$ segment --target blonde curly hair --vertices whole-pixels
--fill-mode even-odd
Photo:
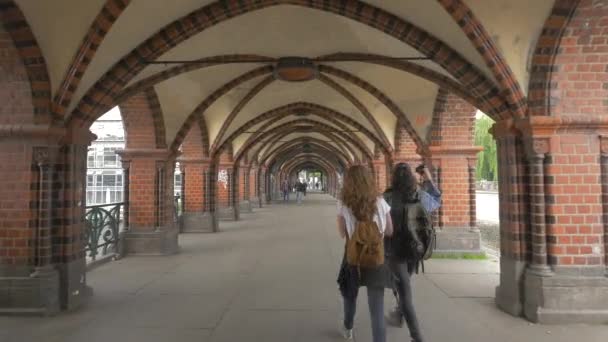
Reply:
[[[376,206],[377,198],[379,194],[372,176],[370,172],[362,165],[354,165],[349,168],[345,175],[342,188],[340,192],[339,197],[343,204],[350,209],[357,220],[361,221],[371,219],[376,210]]]

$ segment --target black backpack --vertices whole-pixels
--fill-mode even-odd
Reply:
[[[430,213],[427,212],[422,205],[419,198],[419,193],[416,193],[412,198],[402,202],[392,201],[392,196],[387,196],[390,200],[392,211],[391,215],[393,219],[394,231],[393,236],[390,240],[390,253],[392,257],[401,262],[407,262],[418,274],[419,266],[421,266],[424,273],[424,265],[423,261],[430,258],[436,246],[436,233]],[[423,253],[418,253],[416,239],[414,233],[423,246]]]

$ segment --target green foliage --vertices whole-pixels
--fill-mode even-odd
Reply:
[[[475,145],[483,147],[483,151],[479,152],[478,157],[476,171],[476,178],[479,180],[484,180],[495,181],[498,179],[497,168],[497,156],[496,143],[489,130],[495,122],[491,118],[483,114],[475,123]]]
[[[489,258],[483,252],[481,253],[472,253],[460,252],[462,253],[457,252],[449,253],[451,252],[447,252],[445,253],[433,253],[432,257],[430,258],[435,259],[454,259],[477,260],[486,260]]]

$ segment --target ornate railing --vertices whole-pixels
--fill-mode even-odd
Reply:
[[[88,261],[93,262],[99,257],[103,257],[116,254],[117,252],[120,232],[125,203],[122,202],[99,205],[87,206],[85,218],[85,254]]]

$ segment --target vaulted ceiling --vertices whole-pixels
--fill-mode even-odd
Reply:
[[[54,97],[62,90],[61,85],[74,68],[73,62],[94,22],[102,22],[107,29],[97,34],[92,55],[84,61],[66,108],[66,121],[93,94],[102,77],[129,65],[132,69],[115,73],[122,77],[113,100],[152,86],[158,97],[164,121],[167,146],[178,145],[193,116],[205,122],[211,149],[231,143],[235,154],[253,158],[268,157],[293,141],[316,141],[313,153],[330,153],[341,162],[364,157],[370,151],[393,148],[396,125],[405,124],[418,142],[424,143],[430,124],[439,87],[449,87],[470,96],[482,110],[498,115],[497,100],[516,112],[518,101],[527,94],[529,57],[555,0],[427,0],[307,1],[301,0],[269,1],[153,0],[15,0],[30,25],[45,58]],[[292,56],[311,59],[332,56],[341,61],[314,61],[319,74],[307,82],[291,82],[275,78],[274,69],[278,59]],[[190,65],[176,64],[134,65],[146,61],[191,61],[206,58],[216,63]],[[143,44],[155,37],[165,38],[165,45]],[[134,53],[140,57],[135,64],[121,62]],[[487,88],[487,94],[473,88],[471,79]],[[390,59],[399,57],[420,57],[425,59],[405,61]],[[470,23],[478,24],[482,31],[468,32]],[[224,63],[223,55],[242,62]],[[459,11],[471,11],[463,17]],[[149,58],[139,51],[149,51]],[[260,9],[245,10],[247,6]],[[496,51],[489,58],[488,51]]]

